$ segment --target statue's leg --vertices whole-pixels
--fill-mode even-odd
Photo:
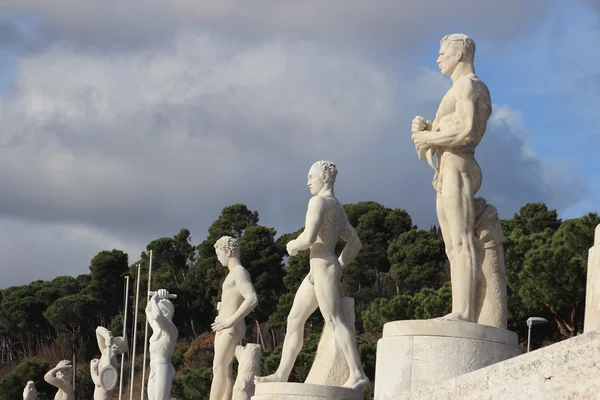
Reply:
[[[232,367],[232,363],[234,356],[236,347],[240,340],[234,328],[223,330],[216,333],[215,344],[214,348],[215,352],[213,363],[213,377],[210,395],[210,400],[223,400],[227,394],[231,396],[233,384]]]
[[[315,264],[313,270],[315,286],[315,290],[320,310],[325,320],[325,324],[329,324],[332,328],[336,340],[343,352],[349,367],[349,375],[348,380],[342,386],[353,389],[357,389],[367,384],[369,380],[364,373],[357,348],[355,335],[350,328],[346,324],[342,316],[340,283],[342,274],[341,265],[329,264],[324,260],[315,260]]]
[[[161,363],[157,363],[153,366],[154,378],[152,389],[148,384],[148,395],[149,399],[158,400],[170,400],[171,394],[172,381],[174,376],[174,369],[171,364]],[[150,397],[150,393],[152,393],[152,397]]]
[[[279,367],[274,374],[264,377],[257,378],[261,382],[286,382],[288,379],[296,359],[302,348],[303,344],[305,323],[310,316],[318,308],[317,298],[315,294],[315,286],[310,283],[307,275],[298,289],[294,299],[293,304],[287,320],[287,326],[285,338],[283,343],[282,356]]]
[[[150,373],[147,385],[147,391],[148,399],[151,400],[156,400],[155,397],[155,388],[154,390],[155,384],[155,375],[153,370],[153,366],[151,364],[150,369]]]
[[[478,264],[477,259],[477,251],[475,246],[474,223],[474,196],[481,184],[480,169],[474,173],[460,171],[457,167],[454,171],[446,170],[442,191],[441,200],[446,218],[448,235],[451,243],[451,248],[449,256],[451,263],[452,305],[452,313],[443,318],[474,322],[474,304]],[[478,165],[473,161],[471,169],[479,169]]]

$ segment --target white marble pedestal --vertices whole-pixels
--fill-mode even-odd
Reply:
[[[326,399],[337,400],[364,400],[364,390],[353,390],[335,386],[318,385],[312,384],[284,382],[286,383],[265,383],[257,382],[254,395],[251,400],[322,400]]]
[[[391,322],[384,325],[383,336],[378,342],[377,348],[375,382],[375,400],[396,400],[401,392],[413,391],[439,384],[443,381],[487,366],[510,358],[520,354],[517,334],[504,329],[472,323],[437,320],[408,320]]]

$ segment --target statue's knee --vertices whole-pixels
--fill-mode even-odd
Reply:
[[[290,315],[287,319],[287,330],[289,331],[293,331],[301,328],[302,323],[301,325],[302,320],[298,316],[294,316]]]

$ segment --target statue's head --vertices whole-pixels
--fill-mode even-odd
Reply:
[[[316,161],[311,167],[308,174],[307,184],[311,192],[311,194],[316,195],[326,186],[333,187],[337,174],[337,168],[334,162],[328,161]]]
[[[167,299],[163,299],[158,302],[158,306],[165,317],[166,318],[170,321],[171,321],[174,315],[174,310],[175,312],[174,306],[171,301]]]
[[[122,337],[114,337],[113,340],[112,350],[113,354],[118,355],[122,354],[128,351],[128,347],[126,339]]]
[[[474,41],[469,37],[467,35],[458,33],[445,36],[440,40],[440,47],[439,56],[437,60],[438,67],[443,75],[450,76],[460,62],[473,64],[476,47]]]
[[[238,258],[240,255],[240,246],[237,240],[230,236],[222,236],[214,245],[217,256],[220,263],[224,266],[228,266],[230,258],[234,257]]]
[[[35,390],[35,385],[34,381],[31,381],[31,380],[26,383],[26,388],[25,386],[26,391],[31,391]]]

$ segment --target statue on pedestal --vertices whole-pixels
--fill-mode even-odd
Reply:
[[[218,306],[218,315],[211,327],[216,332],[214,344],[213,378],[210,395],[210,400],[225,400],[232,399],[234,382],[232,372],[232,362],[236,352],[236,348],[245,336],[246,332],[245,317],[258,305],[258,298],[247,270],[240,263],[240,247],[238,242],[235,238],[228,236],[223,236],[214,245],[219,262],[230,270],[223,283],[221,301]]]
[[[44,380],[51,385],[57,387],[58,391],[53,400],[75,400],[75,397],[73,387],[69,381],[70,375],[66,371],[72,367],[69,360],[62,360],[51,370],[44,375]]]
[[[506,313],[506,289],[503,254],[495,263],[494,285],[499,287],[493,290],[477,288],[481,281],[482,265],[482,238],[477,236],[487,233],[478,229],[477,222],[482,214],[494,215],[495,209],[490,205],[485,209],[478,206],[478,202],[485,205],[485,199],[474,197],[482,185],[482,172],[475,158],[475,149],[483,138],[492,110],[491,96],[487,87],[474,72],[475,42],[465,34],[451,34],[441,40],[437,62],[442,74],[451,77],[452,86],[442,100],[433,122],[417,115],[412,122],[412,137],[419,159],[426,159],[434,171],[433,186],[437,193],[436,210],[451,269],[452,299],[452,312],[441,319],[474,322],[478,322],[478,310],[491,308],[477,303],[477,291],[494,293],[489,301],[504,302],[494,312]],[[492,246],[500,244],[495,232]],[[494,221],[489,221],[485,224],[495,225]],[[437,165],[433,159],[437,156]]]
[[[127,341],[122,337],[117,337],[113,338],[111,332],[99,325],[96,330],[96,336],[101,355],[101,359],[92,359],[90,365],[91,376],[95,386],[94,395],[94,400],[108,400],[112,399],[114,385],[117,381],[113,379],[114,384],[104,382],[103,375],[105,370],[111,369],[111,378],[118,378],[117,370],[118,366],[117,356],[127,351]]]
[[[287,252],[294,257],[299,251],[310,249],[310,270],[298,289],[288,318],[280,365],[274,374],[264,377],[257,377],[258,382],[287,382],[296,359],[303,345],[304,326],[308,318],[318,307],[323,315],[325,322],[325,329],[329,328],[333,332],[335,340],[342,350],[349,369],[348,379],[341,386],[351,389],[359,389],[368,383],[368,379],[364,373],[359,356],[353,329],[345,322],[342,309],[341,280],[343,267],[353,261],[362,246],[354,228],[350,225],[343,207],[334,195],[334,185],[337,174],[336,165],[329,161],[317,161],[309,170],[307,184],[313,196],[309,202],[304,231],[298,237],[287,244]],[[338,259],[335,253],[335,247],[341,237],[347,243]]]
[[[36,390],[34,381],[28,381],[25,388],[24,387],[23,396],[23,400],[36,400],[37,398],[37,392]]]
[[[153,333],[149,340],[150,365],[150,373],[147,388],[148,400],[170,400],[173,380],[175,376],[175,370],[171,362],[178,336],[178,331],[172,320],[174,313],[174,306],[169,299],[176,297],[163,288],[153,293],[146,307],[146,316]]]

